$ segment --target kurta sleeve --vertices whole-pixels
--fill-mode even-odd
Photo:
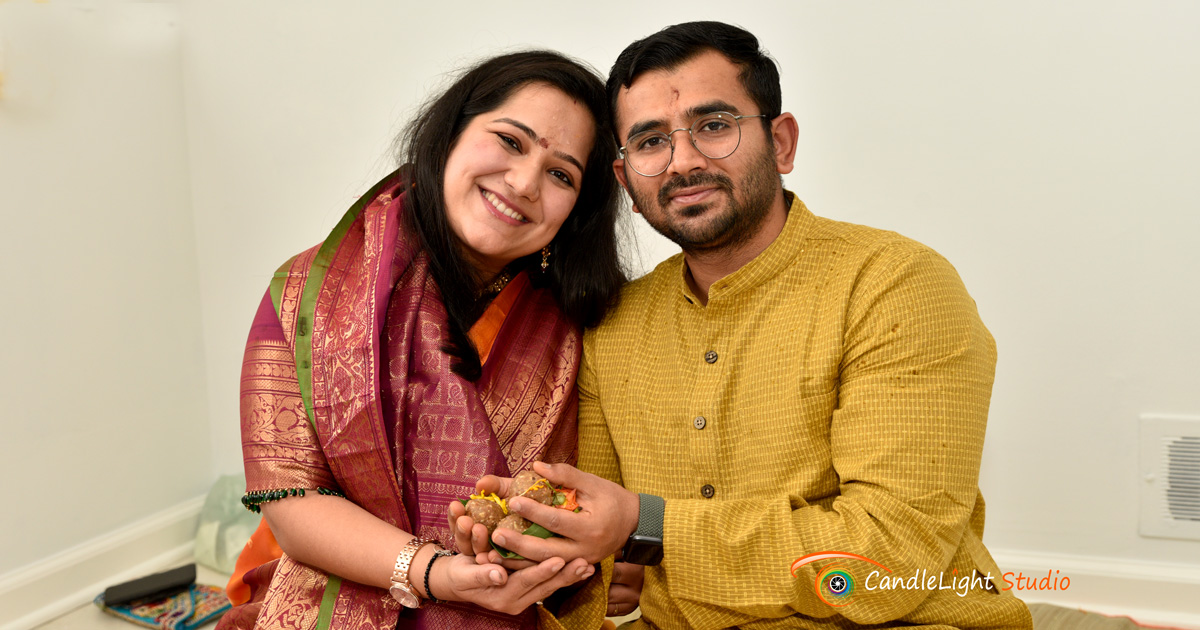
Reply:
[[[931,594],[928,590],[869,591],[860,585],[846,606],[834,608],[819,599],[813,587],[821,565],[808,564],[793,577],[790,564],[805,554],[833,550],[863,555],[889,568],[894,575],[908,576],[921,570],[939,571],[948,565],[963,536],[977,497],[977,482],[995,362],[995,346],[954,268],[934,251],[914,245],[877,251],[858,270],[844,304],[839,334],[842,351],[835,390],[836,402],[828,427],[830,457],[837,476],[837,492],[827,499],[806,501],[800,488],[779,488],[773,498],[709,500],[697,498],[667,499],[665,518],[665,558],[660,568],[674,603],[693,627],[726,627],[798,613],[815,617],[840,615],[860,624],[883,623],[908,614]],[[591,429],[587,438],[602,443],[603,432]],[[795,409],[791,420],[799,422],[805,410]],[[606,458],[612,458],[605,448],[595,447]]]
[[[300,392],[294,357],[268,292],[260,303],[246,346],[241,377],[241,393],[240,398],[242,445],[248,492],[301,488],[310,490],[320,487],[335,489],[336,485],[320,447],[316,433],[306,414]]]
[[[581,470],[623,485],[616,450],[598,398],[598,387],[596,375],[589,362],[588,344],[590,338],[585,336],[583,356],[577,381],[577,386],[579,401],[578,422],[579,458],[577,467]]]

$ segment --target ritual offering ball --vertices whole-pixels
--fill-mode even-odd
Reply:
[[[466,512],[476,523],[480,523],[486,526],[489,533],[493,532],[500,521],[505,518],[504,510],[496,502],[484,499],[471,499],[466,504]]]
[[[522,533],[533,524],[530,521],[516,514],[510,514],[499,521],[497,528],[511,529],[520,533]]]
[[[539,476],[530,469],[519,473],[513,479],[510,489],[510,498],[521,496],[527,497],[545,505],[553,505],[554,492],[550,483],[544,478]]]

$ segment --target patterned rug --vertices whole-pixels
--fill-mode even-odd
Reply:
[[[218,619],[222,614],[230,609],[231,605],[222,587],[192,584],[189,590],[166,598],[150,601],[136,601],[127,605],[105,606],[103,592],[92,601],[105,612],[142,626],[150,628],[160,628],[164,630],[191,630]]]

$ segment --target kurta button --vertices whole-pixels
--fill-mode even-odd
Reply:
[[[705,498],[712,498],[715,493],[715,488],[709,484],[704,484],[701,489],[701,495]]]
[[[718,355],[714,350],[710,350],[705,353],[704,358],[705,361],[710,364],[714,364],[718,359]]]
[[[703,430],[705,427],[707,422],[705,416],[697,416],[694,420],[694,427],[698,430]]]

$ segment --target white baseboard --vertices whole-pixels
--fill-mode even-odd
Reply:
[[[201,496],[181,503],[141,520],[32,564],[0,576],[0,630],[22,630],[34,627],[88,603],[108,586],[184,563],[192,557],[197,522],[205,497]]]
[[[1042,602],[1109,615],[1129,616],[1141,624],[1200,630],[1200,567],[1193,565],[1151,562],[1101,557],[991,549],[992,555],[1004,573],[1013,572],[1010,580],[1015,582],[1016,573],[1037,579],[1050,575],[1049,585],[1057,578],[1061,586],[1063,577],[1069,578],[1068,588],[1056,590],[1020,590],[1013,593],[1028,603]]]

